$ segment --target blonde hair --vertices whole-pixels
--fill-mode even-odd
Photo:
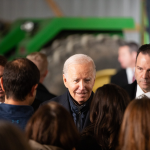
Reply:
[[[35,53],[32,53],[28,55],[27,56],[26,58],[32,61],[38,68],[40,72],[40,76],[44,76],[43,75],[46,71],[48,67],[48,63],[46,55],[42,53],[38,52],[33,52]]]
[[[73,64],[81,64],[88,63],[92,63],[93,67],[93,72],[95,76],[96,74],[96,67],[94,62],[92,58],[84,54],[77,54],[73,55],[66,60],[64,64],[63,70],[63,74],[65,74],[66,75],[68,71],[69,66]]]

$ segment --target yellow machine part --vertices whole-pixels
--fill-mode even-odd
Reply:
[[[93,88],[93,92],[95,92],[97,88],[103,86],[105,84],[111,83],[110,82],[111,76],[115,75],[117,71],[116,69],[103,69],[105,70],[101,70],[96,72],[96,76],[95,83]]]

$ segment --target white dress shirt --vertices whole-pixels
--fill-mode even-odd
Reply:
[[[129,84],[133,83],[133,79],[135,70],[135,67],[134,69],[130,68],[126,68],[127,79],[128,83]]]
[[[150,92],[144,93],[143,91],[137,83],[137,85],[136,98],[137,98],[141,95],[143,94],[149,98],[150,98]]]

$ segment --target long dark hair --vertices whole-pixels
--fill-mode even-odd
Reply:
[[[0,121],[0,150],[31,150],[31,147],[29,146],[27,138],[26,139],[23,132],[22,134],[22,131],[14,125],[8,122],[2,121]]]
[[[100,145],[103,150],[114,149],[116,146],[118,138],[118,135],[124,112],[130,100],[129,96],[128,95],[125,90],[116,85],[111,84],[107,84],[97,89],[93,99],[91,103],[90,114],[90,120],[92,123],[83,133],[83,135],[91,132],[92,136],[96,139],[97,143]]]
[[[28,123],[26,127],[26,134],[29,140],[30,139],[34,140],[37,142],[41,144],[51,145],[60,147],[66,150],[70,150],[74,148],[76,145],[78,141],[79,137],[78,132],[71,116],[68,111],[59,104],[55,102],[51,102],[47,104],[40,107],[31,118]]]
[[[137,100],[133,100],[128,106],[125,112],[123,120],[120,131],[119,138],[119,145],[117,149],[120,150],[149,150],[150,148],[150,99],[146,98],[144,98]]]

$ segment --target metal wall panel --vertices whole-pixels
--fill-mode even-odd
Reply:
[[[55,0],[60,7],[63,12],[65,16],[78,17],[128,17],[133,17],[136,23],[140,25],[140,0]],[[54,15],[52,11],[49,7],[46,1],[47,0],[0,0],[0,19],[8,21],[13,21],[19,18],[32,18],[53,17]],[[135,41],[139,42],[139,35],[138,38],[136,33]],[[130,37],[130,34],[125,37]],[[133,38],[133,34],[132,32],[132,36]]]
[[[55,0],[62,10],[64,12],[65,16],[105,16],[103,17],[111,16],[126,17],[130,16],[135,18],[136,22],[140,22],[139,18],[140,12],[140,0]],[[14,20],[21,17],[49,17],[54,16],[53,12],[50,9],[46,1],[47,0],[0,0],[0,17],[1,19],[10,20]]]

